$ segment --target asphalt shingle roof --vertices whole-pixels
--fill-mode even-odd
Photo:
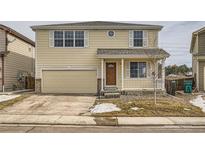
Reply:
[[[130,56],[137,57],[135,56],[144,57],[149,57],[151,58],[154,57],[152,58],[156,57],[154,58],[161,57],[166,57],[166,58],[170,56],[165,50],[157,48],[151,48],[147,49],[99,49],[97,50],[97,54],[99,57],[102,56]]]
[[[118,29],[126,29],[130,27],[135,28],[139,28],[152,29],[156,29],[160,30],[164,27],[157,25],[140,24],[131,23],[119,22],[103,21],[91,21],[89,22],[82,22],[68,23],[58,24],[42,25],[33,26],[31,27],[33,30],[40,29],[44,29],[59,28],[63,28],[76,27],[80,28],[81,27],[86,28],[90,27],[93,28],[102,29],[106,27],[114,27]]]

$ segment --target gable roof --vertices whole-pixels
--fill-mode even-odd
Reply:
[[[30,27],[34,30],[43,29],[113,29],[111,28],[116,29],[151,29],[160,30],[164,27],[158,25],[154,25],[140,24],[129,23],[119,22],[101,21],[90,21],[88,22],[81,22],[69,23],[59,24],[41,25],[34,26]]]
[[[196,39],[197,35],[205,32],[205,27],[202,28],[193,32],[192,34],[192,38],[191,42],[190,51],[192,53]]]
[[[1,24],[0,25],[0,29],[1,29],[5,31],[10,34],[11,34],[20,39],[23,41],[24,41],[35,47],[35,42],[23,35],[13,29]]]

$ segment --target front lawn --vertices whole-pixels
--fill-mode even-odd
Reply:
[[[174,117],[172,116],[179,117],[196,117],[205,116],[205,113],[198,107],[194,106],[190,103],[187,102],[183,99],[177,99],[173,97],[167,96],[162,96],[158,97],[157,102],[155,105],[154,102],[153,97],[149,97],[149,96],[145,97],[123,96],[120,98],[110,99],[106,99],[96,100],[96,102],[94,106],[96,105],[103,104],[112,104],[116,105],[116,107],[122,109],[119,111],[108,112],[96,113],[92,113],[93,116],[106,116],[104,117],[110,116],[114,116],[119,117],[117,116],[144,117],[168,117],[166,116]]]

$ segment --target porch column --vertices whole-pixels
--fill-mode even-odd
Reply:
[[[101,59],[101,91],[104,91],[104,59]]]
[[[121,84],[122,88],[121,86],[122,91],[124,88],[124,59],[121,59],[121,79],[122,79]]]
[[[165,90],[165,59],[163,59],[162,62],[162,90]]]

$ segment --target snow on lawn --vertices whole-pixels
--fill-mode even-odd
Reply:
[[[196,99],[191,100],[190,103],[203,109],[202,110],[204,113],[205,111],[205,100],[201,97],[204,95],[198,95]]]
[[[116,111],[120,111],[122,110],[115,105],[111,103],[105,103],[101,104],[94,106],[95,107],[90,110],[92,114],[93,113],[100,113],[111,112]]]
[[[0,102],[2,102],[14,99],[20,96],[21,95],[0,95]]]

